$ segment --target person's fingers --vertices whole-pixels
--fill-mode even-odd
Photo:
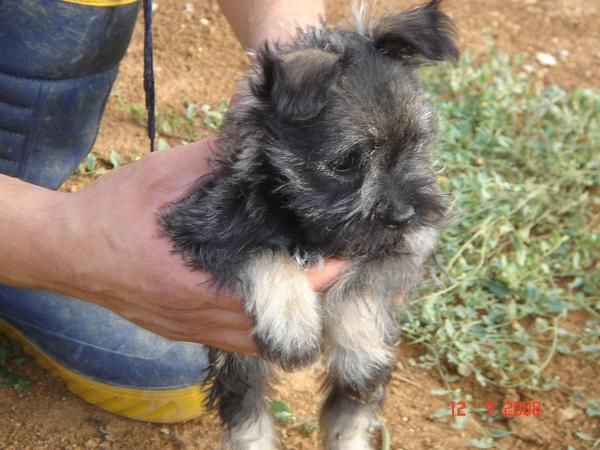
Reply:
[[[348,262],[340,259],[331,258],[325,261],[324,267],[310,267],[306,272],[310,282],[314,290],[319,292],[327,289],[341,274],[348,264]]]
[[[259,353],[255,342],[251,335],[245,332],[239,330],[223,329],[219,330],[213,330],[209,333],[199,332],[194,341],[198,342],[230,352],[233,352],[250,356],[255,356]]]
[[[242,299],[236,294],[229,289],[224,289],[214,293],[214,295],[207,297],[205,304],[208,305],[212,305],[216,309],[225,309],[230,311],[237,312],[244,311],[244,303]]]
[[[195,270],[185,264],[180,254],[172,253],[171,244],[166,238],[159,238],[154,245],[157,252],[149,255],[145,258],[145,262],[150,271],[158,271],[163,270],[165,281],[160,284],[160,297],[169,300],[169,308],[175,310],[210,309],[222,309],[240,313],[244,310],[242,300],[230,289],[226,288],[218,289],[215,283],[214,278],[209,272],[201,270]]]
[[[229,311],[220,309],[201,309],[194,311],[169,311],[165,313],[166,319],[172,322],[172,325],[175,329],[179,327],[191,330],[200,327],[207,330],[212,330],[220,328],[229,328],[248,332],[253,328],[254,323],[249,317],[242,313]]]
[[[189,321],[194,315],[185,316],[185,321],[179,320],[177,315],[166,314],[158,317],[154,314],[146,314],[135,317],[124,317],[139,326],[171,340],[178,341],[194,342],[225,349],[233,349],[237,352],[246,353],[252,353],[256,352],[256,345],[250,335],[253,324],[243,317],[228,317],[223,320],[221,326],[209,319],[205,317]]]

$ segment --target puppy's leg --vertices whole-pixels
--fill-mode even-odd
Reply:
[[[304,272],[297,262],[288,255],[279,252],[265,251],[251,258],[239,275],[238,291],[244,297],[247,312],[255,319],[256,325],[253,333],[258,345],[260,354],[267,359],[278,362],[286,371],[306,365],[317,359],[320,353],[322,333],[322,323],[320,303],[318,296],[312,289]]]
[[[376,413],[383,400],[383,389],[381,385],[367,400],[361,400],[351,395],[340,386],[333,386],[323,406],[320,421],[320,427],[325,450],[366,450],[371,449],[371,440],[375,435],[375,431],[381,427],[381,423],[377,417]]]
[[[325,448],[329,450],[366,450],[372,448],[369,442],[373,431],[379,423],[375,414],[383,401],[384,388],[389,381],[395,360],[395,347],[399,340],[399,327],[396,303],[399,296],[406,297],[418,282],[423,265],[433,249],[437,232],[428,229],[406,236],[405,247],[398,255],[358,263],[346,273],[329,291],[325,303],[325,334],[328,347],[328,384],[332,387],[321,413],[321,430]]]
[[[212,385],[209,394],[209,407],[217,409],[221,420],[225,427],[224,444],[224,450],[274,450],[278,448],[278,438],[266,398],[267,379],[270,373],[269,363],[259,358],[237,355],[211,348],[212,371],[211,376]]]
[[[399,334],[394,297],[383,297],[377,292],[359,285],[357,281],[364,267],[357,268],[332,288],[327,297],[326,315],[327,319],[325,332],[328,345],[328,362],[327,384],[331,386],[331,390],[323,406],[321,416],[321,430],[325,448],[329,450],[366,450],[371,448],[370,443],[373,431],[380,426],[376,413],[382,402],[384,387],[388,383],[395,359],[395,347]]]

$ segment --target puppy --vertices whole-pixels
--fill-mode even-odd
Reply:
[[[322,26],[300,31],[290,45],[266,46],[255,54],[254,68],[224,121],[219,142],[222,153],[213,163],[214,176],[161,216],[161,222],[175,249],[191,267],[211,271],[218,287],[234,289],[245,301],[245,309],[255,321],[254,335],[261,355],[257,358],[210,349],[209,406],[217,410],[226,429],[226,447],[238,450],[268,450],[278,448],[277,436],[264,393],[273,362],[288,371],[311,364],[324,352],[327,365],[327,397],[323,405],[320,423],[324,446],[330,450],[370,449],[369,436],[395,361],[395,350],[399,337],[396,302],[400,296],[406,298],[418,282],[423,267],[434,249],[439,231],[445,224],[449,203],[437,187],[429,153],[436,136],[436,115],[418,83],[416,70],[422,63],[458,58],[452,22],[439,8],[440,0],[404,12],[388,14],[370,24],[358,19],[355,30]],[[311,289],[303,269],[330,257],[346,259],[349,265],[339,280],[321,297]]]

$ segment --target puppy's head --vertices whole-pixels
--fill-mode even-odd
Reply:
[[[438,191],[430,160],[430,150],[436,135],[436,118],[418,83],[416,68],[423,63],[457,58],[458,52],[453,41],[453,27],[450,19],[439,10],[439,0],[434,0],[421,7],[396,14],[389,14],[371,24],[359,24],[356,31],[338,29],[316,28],[300,33],[293,44],[279,48],[265,48],[257,54],[256,74],[250,78],[248,91],[224,131],[243,140],[247,138],[264,150],[262,164],[267,164],[271,177],[268,188],[297,219],[313,244],[334,251],[344,248],[353,252],[379,251],[399,239],[404,232],[427,226],[440,227],[448,206]]]

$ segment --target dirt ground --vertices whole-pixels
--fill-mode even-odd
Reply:
[[[22,394],[0,386],[0,449],[73,449],[96,448],[129,449],[219,449],[219,429],[214,416],[174,425],[156,425],[119,418],[85,403],[37,366],[30,364],[26,369],[34,387]],[[495,38],[501,47],[515,53],[528,53],[525,63],[545,80],[570,88],[581,86],[600,88],[600,2],[585,0],[447,0],[445,8],[458,24],[462,48],[480,49],[486,44],[485,29]],[[155,16],[155,50],[158,109],[181,111],[187,102],[215,104],[231,95],[236,83],[248,67],[247,59],[213,0],[159,0]],[[437,373],[411,366],[407,361],[419,355],[420,349],[404,344],[400,350],[400,361],[389,390],[383,417],[391,434],[393,450],[412,450],[469,448],[468,439],[482,437],[479,423],[473,415],[464,429],[452,429],[450,419],[434,420],[432,414],[449,403],[445,398],[432,395],[430,390],[445,387]],[[561,389],[549,393],[485,390],[468,380],[452,386],[473,397],[468,406],[476,408],[489,401],[538,401],[542,403],[542,415],[507,419],[494,425],[515,433],[497,442],[505,449],[580,449],[590,448],[590,443],[576,437],[575,432],[582,431],[596,438],[600,438],[600,424],[587,417],[581,406],[570,402],[571,392]],[[134,122],[125,105],[144,103],[142,85],[142,28],[139,20],[134,37],[110,99],[95,148],[96,155],[107,157],[113,148],[128,160],[147,149],[144,129]],[[276,397],[290,405],[296,417],[307,418],[316,416],[317,369],[282,376]],[[597,367],[573,358],[559,357],[548,367],[548,373],[559,375],[564,383],[585,388],[584,393],[587,398],[600,398]],[[297,429],[287,431],[283,441],[286,449],[318,449],[317,433],[307,438]],[[335,23],[348,18],[350,1],[328,0],[329,21]],[[544,67],[537,61],[536,52],[550,53],[557,58],[556,66]],[[73,176],[62,189],[69,191],[79,190],[88,180]],[[380,7],[411,5],[415,2],[380,0]],[[575,315],[572,321],[581,323],[584,319]],[[168,139],[173,146],[177,140]]]

